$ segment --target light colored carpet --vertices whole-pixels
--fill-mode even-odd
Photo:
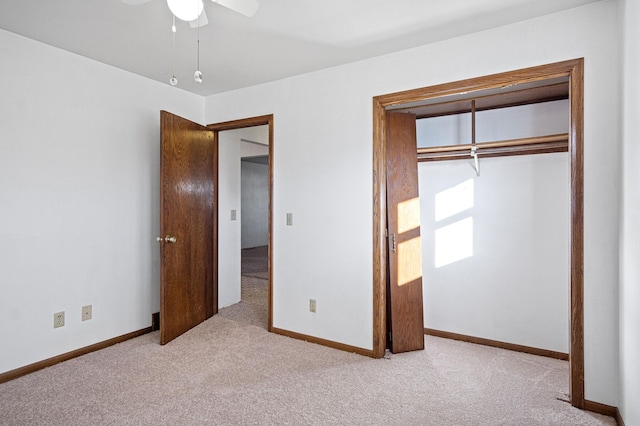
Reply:
[[[225,318],[236,321],[242,324],[254,325],[262,328],[266,330],[268,322],[268,281],[265,279],[261,279],[251,276],[243,275],[241,279],[241,302],[220,310],[219,315]]]
[[[243,275],[247,273],[264,272],[268,271],[268,246],[260,246],[253,248],[245,249],[241,250],[241,272]]]
[[[241,252],[241,270],[242,276],[258,278],[267,280],[269,278],[268,267],[268,246],[254,247],[256,248],[244,249]]]
[[[0,385],[0,424],[7,425],[434,425],[442,426],[453,425],[615,425],[614,419],[576,409],[557,399],[568,390],[568,366],[567,362],[429,336],[425,336],[425,351],[394,355],[386,359],[372,359],[268,333],[263,310],[254,309],[248,300],[228,308],[165,346],[159,346],[156,332],[57,365]],[[265,296],[266,283],[252,282],[248,291],[256,300]]]
[[[268,280],[269,276],[269,273],[265,271],[266,272],[246,272],[242,274],[242,276],[251,277],[257,278],[265,280]]]

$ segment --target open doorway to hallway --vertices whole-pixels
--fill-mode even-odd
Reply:
[[[269,196],[269,166],[268,144],[258,141],[243,139],[241,163],[241,302],[248,305],[252,314],[247,317],[255,321],[254,325],[267,328],[268,316],[268,282],[269,276],[268,259],[269,243],[268,220]],[[256,129],[261,132],[261,140],[268,140],[268,129],[266,125]]]
[[[219,222],[219,245],[218,296],[220,312],[223,316],[246,323],[268,329],[269,325],[269,264],[268,260],[269,246],[269,125],[261,125],[218,132],[219,152],[219,183],[218,200]]]

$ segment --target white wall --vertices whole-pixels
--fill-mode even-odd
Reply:
[[[241,204],[242,208],[241,229],[241,249],[257,247],[268,244],[268,210],[269,194],[268,165],[242,162],[241,169]],[[263,125],[243,129],[242,134],[241,150],[240,154],[242,158],[248,157],[269,156],[269,125]]]
[[[617,2],[608,0],[556,14],[441,42],[398,53],[209,97],[206,101],[206,122],[215,122],[273,113],[275,118],[274,167],[274,326],[367,349],[372,347],[372,96],[585,56],[585,364],[586,398],[617,406],[618,398],[618,184],[619,148],[616,124],[618,112],[616,90],[617,38]],[[308,312],[308,298],[317,298],[317,314]],[[294,212],[294,227],[285,226],[286,212]]]
[[[268,244],[268,226],[269,182],[268,165],[242,161],[241,164],[241,203],[242,207],[241,228],[241,237],[242,249],[263,246]]]
[[[244,129],[224,131],[219,133],[218,192],[218,306],[220,308],[237,303],[241,300],[241,175],[241,148]],[[236,219],[232,220],[231,211],[236,210]]]
[[[624,0],[621,15],[624,25],[624,73],[622,99],[624,108],[623,117],[623,133],[622,170],[623,186],[620,236],[621,240],[620,323],[621,365],[620,374],[621,388],[620,409],[626,425],[640,425],[640,368],[638,364],[640,357],[640,183],[640,169],[637,164],[640,157],[640,85],[637,78],[640,73],[640,29],[637,24],[640,19],[640,3],[634,0]]]
[[[159,252],[155,240],[159,226],[159,110],[165,109],[198,122],[203,122],[204,99],[172,87],[0,30],[0,79],[3,83],[0,104],[1,137],[0,144],[0,322],[0,373],[150,326],[152,313],[159,310]],[[66,326],[53,330],[53,312],[66,311]],[[81,306],[93,304],[93,320],[81,322]]]
[[[569,159],[567,153],[480,159],[481,176],[477,176],[470,161],[462,160],[419,163],[419,172],[425,327],[445,331],[567,353],[569,337]]]
[[[242,129],[241,135],[241,139],[243,139],[254,142],[258,142],[259,144],[241,141],[241,157],[246,157],[268,155],[269,133],[269,125],[262,125],[260,126],[255,126]]]

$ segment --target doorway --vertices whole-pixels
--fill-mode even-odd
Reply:
[[[570,112],[568,144],[570,167],[571,224],[570,229],[570,344],[570,401],[573,406],[584,409],[585,403],[584,391],[583,286],[583,82],[583,59],[573,60],[435,86],[379,96],[373,99],[374,114],[373,161],[374,174],[373,193],[373,237],[373,278],[373,347],[374,356],[382,357],[385,353],[387,329],[386,309],[387,249],[386,226],[387,221],[386,190],[386,144],[387,110],[413,106],[439,99],[442,103],[475,92],[500,89],[516,85],[563,77],[568,78]]]
[[[241,180],[241,212],[240,216],[241,226],[241,270],[243,293],[241,300],[245,300],[245,287],[252,290],[246,292],[248,299],[255,299],[261,292],[261,281],[268,281],[268,201],[269,197],[268,176],[268,145],[255,140],[241,139],[242,147],[240,172]],[[264,126],[261,126],[265,140],[268,129]],[[251,300],[251,303],[258,305],[258,300]]]
[[[273,324],[272,313],[272,304],[273,264],[272,260],[273,246],[272,218],[273,208],[273,115],[268,115],[207,125],[207,128],[214,131],[216,140],[220,142],[222,132],[246,130],[258,130],[263,126],[266,133],[267,144],[268,172],[268,209],[266,246],[260,249],[267,252],[266,269],[261,276],[262,282],[267,281],[267,320],[266,327],[268,331],[272,331]],[[218,214],[220,218],[218,222],[218,232],[216,236],[215,247],[219,248],[221,244],[225,244],[237,267],[229,271],[219,270],[224,267],[218,262],[218,269],[216,273],[219,277],[216,286],[220,285],[220,272],[227,275],[233,287],[231,291],[239,292],[236,297],[240,298],[243,277],[241,275],[242,253],[241,249],[242,245],[241,236],[242,208],[238,209],[241,202],[241,194],[238,192],[236,205],[218,205]],[[222,220],[227,220],[237,228],[238,232],[234,235],[220,235],[223,227]],[[237,140],[247,145],[255,145],[256,138],[244,137],[245,141]],[[220,296],[224,296],[226,289],[216,288],[218,306],[220,307]],[[237,145],[238,153],[236,166],[240,170],[241,146]],[[218,172],[219,177],[220,167],[224,167],[220,161]],[[220,185],[224,185],[223,180],[218,178]],[[218,189],[218,195],[222,193],[222,188]],[[228,242],[234,243],[231,247],[227,246]],[[246,157],[256,157],[248,153]]]
[[[268,125],[262,125],[218,132],[218,230],[219,246],[225,248],[218,252],[218,307],[221,314],[233,316],[234,311],[242,308],[247,315],[242,321],[267,329],[268,287],[268,207],[269,203],[268,154]],[[222,309],[233,306],[233,309]]]

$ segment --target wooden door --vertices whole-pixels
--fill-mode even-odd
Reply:
[[[161,295],[160,318],[160,343],[165,344],[210,317],[214,314],[214,235],[216,156],[217,151],[214,132],[200,125],[162,110],[161,115],[160,218]]]
[[[420,229],[420,217],[416,147],[416,120],[413,114],[387,112],[386,125],[386,159],[388,242],[388,330],[391,334],[389,345],[391,352],[396,353],[424,349],[424,330],[422,284],[422,263]]]

